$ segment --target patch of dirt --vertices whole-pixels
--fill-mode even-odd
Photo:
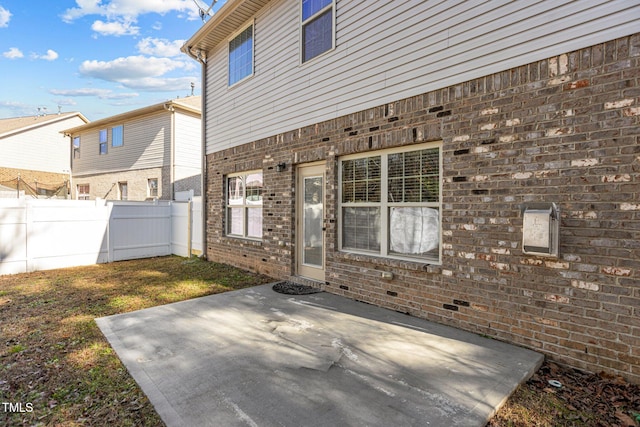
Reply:
[[[315,288],[311,286],[303,285],[287,281],[282,281],[284,282],[279,282],[273,285],[272,289],[276,292],[284,294],[297,295],[305,295],[323,292],[321,289]]]
[[[487,427],[518,426],[574,426],[603,427],[607,426],[640,427],[640,384],[630,384],[622,378],[602,373],[597,374],[585,372],[552,362],[547,360],[530,380],[520,387],[487,425]]]

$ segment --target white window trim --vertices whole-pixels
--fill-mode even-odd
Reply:
[[[124,124],[121,124],[117,125],[111,126],[111,145],[110,143],[111,148],[116,148],[123,147],[124,145]],[[114,145],[113,133],[113,129],[117,128],[120,127],[122,128],[122,143],[119,145]]]
[[[338,247],[341,252],[373,256],[380,258],[418,262],[433,265],[442,265],[442,195],[443,169],[442,141],[433,142],[359,153],[340,157],[338,164],[338,207],[337,215]],[[439,173],[440,189],[438,202],[402,202],[403,207],[438,207],[440,217],[439,227],[438,259],[427,259],[414,256],[401,256],[389,253],[389,245],[388,234],[389,226],[388,209],[390,205],[387,199],[388,195],[388,172],[386,155],[391,154],[423,150],[434,148],[439,148]],[[374,156],[381,156],[381,180],[380,185],[381,202],[348,203],[343,205],[355,207],[370,207],[375,206],[380,207],[380,252],[349,249],[343,248],[343,229],[342,175],[343,161],[365,158]]]
[[[107,155],[109,151],[109,133],[108,128],[104,128],[99,130],[99,135],[98,139],[99,143],[99,155]],[[105,135],[105,139],[104,142],[103,142],[101,137],[102,133],[103,131]],[[102,150],[102,147],[104,143],[104,145],[105,149],[103,154]]]
[[[255,22],[255,18],[252,18],[246,23],[241,27],[241,29],[232,34],[227,40],[226,59],[226,74],[227,90],[235,87],[241,83],[251,78],[255,75],[255,70],[256,66],[255,62],[256,54],[256,39]],[[253,27],[252,36],[252,66],[251,73],[248,75],[230,85],[229,82],[229,70],[230,42],[243,32],[249,27]]]
[[[299,13],[298,17],[299,27],[299,66],[304,66],[315,61],[320,58],[330,53],[336,49],[336,0],[332,0],[331,4],[320,10],[314,15],[303,22],[302,16],[303,12],[302,7],[302,0],[299,0]],[[303,53],[304,47],[303,41],[304,37],[304,26],[303,25],[330,9],[332,10],[332,45],[330,49],[312,58],[305,62]]]
[[[118,198],[119,200],[128,201],[129,199],[128,192],[128,182],[126,181],[121,181],[119,182],[118,183]],[[122,191],[123,187],[126,188],[126,195],[124,195]],[[125,197],[127,198],[122,198]]]
[[[147,181],[147,197],[159,197],[159,179],[157,178],[148,178]],[[152,194],[152,192],[151,181],[155,181],[156,185],[155,192],[156,190],[156,195]]]
[[[264,229],[261,232],[261,237],[248,236],[248,219],[247,212],[249,208],[257,209],[257,205],[252,207],[246,203],[246,178],[243,188],[243,201],[242,205],[233,206],[236,208],[242,208],[243,212],[243,235],[229,233],[228,226],[229,228],[229,210],[230,206],[228,198],[228,182],[229,178],[238,177],[246,177],[253,174],[262,174],[263,186],[264,186],[264,174],[263,170],[252,170],[229,174],[224,177],[224,216],[225,220],[224,235],[229,238],[249,240],[254,241],[263,241]],[[262,219],[264,222],[264,195],[260,206]]]
[[[76,200],[88,200],[90,199],[90,184],[76,184]],[[86,186],[89,188],[89,192],[88,193],[84,193],[80,192],[80,187],[83,187]]]
[[[82,141],[80,135],[72,137],[72,158],[75,159],[79,159],[80,157],[80,153],[81,143]],[[76,139],[77,141],[77,147],[76,144]]]

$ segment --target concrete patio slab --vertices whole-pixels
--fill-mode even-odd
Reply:
[[[284,295],[273,291],[271,284],[98,319],[98,325],[127,368],[168,426],[483,426],[520,383],[532,375],[542,362],[543,356],[535,352],[399,313],[325,293],[300,296]]]

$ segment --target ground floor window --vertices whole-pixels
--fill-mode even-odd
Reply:
[[[261,171],[252,171],[239,174],[230,175],[226,177],[226,234],[229,236],[256,239],[262,239],[262,227],[263,219],[262,215],[263,187],[263,175]]]
[[[76,188],[76,194],[77,200],[89,200],[90,198],[90,185],[88,184],[78,184]]]
[[[119,193],[119,199],[122,200],[128,200],[128,183],[126,182],[120,182],[118,183]]]
[[[158,179],[156,178],[152,178],[148,179],[148,197],[158,197]]]
[[[340,160],[340,210],[339,214],[340,228],[340,248],[344,251],[367,253],[391,258],[416,259],[427,262],[440,262],[441,164],[441,144],[422,144],[420,145],[347,156]]]

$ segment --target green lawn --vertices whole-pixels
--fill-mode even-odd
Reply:
[[[14,275],[0,276],[0,406],[0,426],[85,426],[100,425],[123,426],[158,426],[163,424],[149,402],[111,348],[94,321],[98,317],[127,312],[202,296],[268,283],[274,279],[250,273],[231,267],[194,258],[164,257]]]

